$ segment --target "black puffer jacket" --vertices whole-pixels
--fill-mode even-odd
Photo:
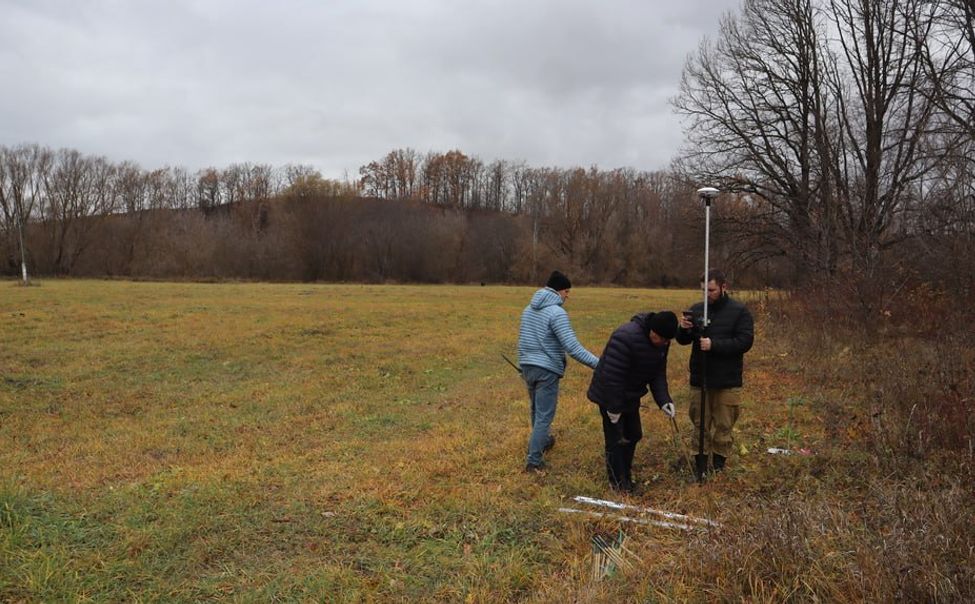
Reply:
[[[608,412],[617,413],[639,409],[640,400],[648,391],[648,384],[656,404],[660,406],[672,401],[666,381],[666,369],[669,346],[655,348],[649,340],[649,322],[654,313],[644,313],[637,315],[614,331],[607,344],[594,371],[590,386],[587,393],[589,400],[601,406]]]
[[[743,383],[743,355],[752,347],[754,335],[754,325],[752,315],[745,305],[725,295],[713,304],[709,304],[708,311],[710,324],[705,335],[711,338],[712,346],[707,357],[707,388],[724,388],[741,387]],[[694,342],[689,364],[691,386],[701,387],[701,352],[698,339],[688,330],[680,329],[677,334],[676,339],[682,346]],[[690,307],[697,319],[703,315],[703,301]]]

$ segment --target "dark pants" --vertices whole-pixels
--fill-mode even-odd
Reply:
[[[611,485],[616,488],[632,488],[632,474],[631,470],[637,442],[642,439],[642,428],[639,409],[622,413],[617,425],[611,422],[605,409],[600,406],[605,442],[605,453],[607,473]]]

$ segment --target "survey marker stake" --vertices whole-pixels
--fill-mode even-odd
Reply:
[[[686,448],[684,448],[683,444],[675,418],[671,416],[670,421],[673,428],[674,436],[677,447],[683,453],[683,457],[687,468],[693,475],[694,466],[692,465]]]
[[[642,559],[625,546],[626,535],[620,527],[615,538],[608,534],[602,533],[597,533],[592,536],[591,540],[593,551],[593,580],[597,581],[612,575],[617,568],[634,569],[634,564],[627,558],[632,558],[642,564]]]
[[[510,365],[520,374],[522,373],[522,369],[512,361],[503,353],[501,353],[502,358]]]

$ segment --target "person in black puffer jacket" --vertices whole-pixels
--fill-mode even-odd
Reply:
[[[678,320],[673,312],[664,312],[638,314],[615,330],[611,336],[596,367],[587,394],[588,399],[599,406],[604,431],[606,469],[611,486],[617,491],[632,492],[635,486],[632,474],[632,463],[637,442],[643,437],[640,415],[640,400],[649,389],[658,407],[670,417],[674,417],[675,407],[668,388],[666,370],[669,343],[678,331]]]
[[[743,382],[743,356],[752,347],[754,335],[753,317],[745,305],[729,296],[727,292],[727,279],[721,270],[709,270],[707,286],[709,326],[702,332],[700,328],[703,312],[703,302],[692,305],[689,315],[682,316],[676,339],[680,345],[693,344],[689,365],[691,393],[689,412],[694,428],[692,437],[695,454],[695,474],[700,478],[708,471],[709,453],[712,468],[716,471],[722,470],[733,449],[733,428],[740,415],[741,389]],[[706,353],[706,387],[707,395],[703,454],[700,445],[700,429],[702,373],[703,353]]]

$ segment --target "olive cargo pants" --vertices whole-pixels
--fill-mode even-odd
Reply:
[[[723,457],[730,457],[733,450],[733,437],[732,430],[740,414],[741,394],[741,388],[728,388],[726,389],[708,389],[707,394],[704,453],[714,453]],[[689,408],[689,416],[694,426],[692,434],[692,453],[698,453],[700,440],[700,426],[701,388],[691,387],[691,398]]]

